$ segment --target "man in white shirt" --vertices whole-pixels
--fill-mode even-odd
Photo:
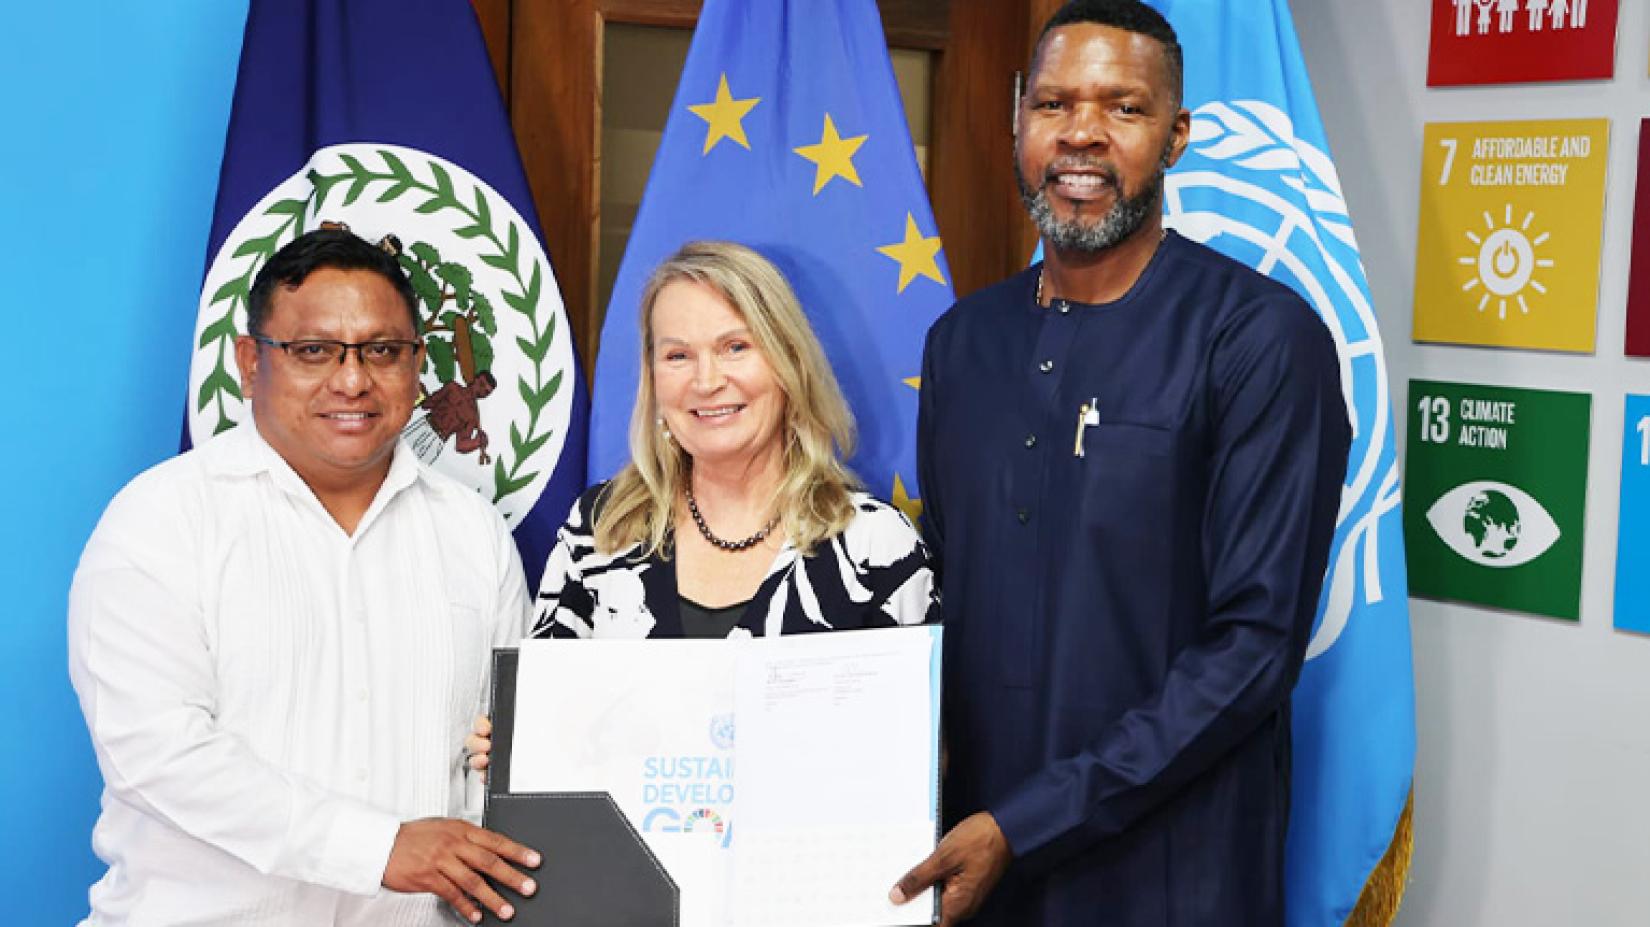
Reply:
[[[510,865],[537,866],[537,853],[474,825],[476,797],[465,777],[461,742],[482,702],[491,646],[520,639],[528,612],[521,564],[499,513],[471,489],[427,469],[397,439],[416,401],[422,352],[414,295],[394,257],[336,228],[308,233],[279,251],[257,276],[248,301],[248,335],[236,339],[236,359],[254,420],[138,476],[110,504],[83,555],[69,599],[70,669],[106,785],[92,845],[110,870],[91,890],[89,925],[422,925],[452,922],[442,900],[473,923],[484,905],[506,920],[514,910],[482,876],[527,895],[536,885]]]

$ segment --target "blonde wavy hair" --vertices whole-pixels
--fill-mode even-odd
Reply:
[[[850,494],[861,485],[842,462],[855,446],[854,422],[828,361],[795,295],[779,269],[753,249],[726,241],[699,241],[686,244],[654,270],[642,294],[640,323],[642,358],[640,380],[630,426],[630,463],[614,478],[598,503],[594,526],[597,550],[608,554],[645,542],[644,556],[667,551],[678,499],[691,468],[691,457],[656,426],[657,395],[652,366],[654,332],[652,311],[663,288],[683,280],[703,285],[720,294],[743,319],[776,380],[785,401],[781,478],[769,502],[790,542],[804,554],[845,529],[855,513]]]

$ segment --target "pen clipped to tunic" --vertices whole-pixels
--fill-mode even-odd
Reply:
[[[1074,443],[1074,457],[1085,457],[1084,439],[1086,430],[1090,426],[1099,424],[1097,396],[1081,405],[1078,411],[1078,418]]]

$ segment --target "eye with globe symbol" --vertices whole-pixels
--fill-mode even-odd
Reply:
[[[1507,203],[1500,224],[1489,210],[1482,213],[1488,231],[1483,236],[1470,229],[1463,234],[1476,248],[1476,254],[1458,257],[1459,264],[1475,268],[1475,275],[1463,285],[1463,293],[1483,289],[1476,308],[1481,313],[1496,299],[1499,319],[1506,319],[1509,299],[1516,301],[1520,312],[1527,315],[1531,309],[1524,293],[1527,288],[1544,295],[1548,290],[1534,275],[1537,268],[1552,268],[1554,261],[1536,256],[1536,249],[1545,244],[1550,236],[1544,231],[1530,238],[1530,228],[1536,218],[1533,212],[1527,212],[1515,227],[1513,206]]]
[[[1473,563],[1499,569],[1517,567],[1541,557],[1558,541],[1562,533],[1553,516],[1541,502],[1519,487],[1501,481],[1475,480],[1455,487],[1443,493],[1426,512],[1426,519],[1441,540],[1456,554]]]
[[[1496,490],[1485,490],[1475,495],[1468,503],[1462,522],[1462,527],[1472,539],[1478,552],[1485,557],[1498,559],[1507,556],[1518,543],[1522,528],[1517,505],[1505,494]]]

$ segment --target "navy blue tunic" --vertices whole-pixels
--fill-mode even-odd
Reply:
[[[1015,861],[974,924],[1010,927],[1237,927],[1282,925],[1282,872],[1289,792],[1289,695],[1304,659],[1335,522],[1350,437],[1335,345],[1323,322],[1292,290],[1171,231],[1131,291],[1109,305],[1033,304],[1038,267],[958,302],[930,331],[924,361],[918,442],[926,531],[941,573],[946,625],[947,819],[990,810],[1014,849]]]

